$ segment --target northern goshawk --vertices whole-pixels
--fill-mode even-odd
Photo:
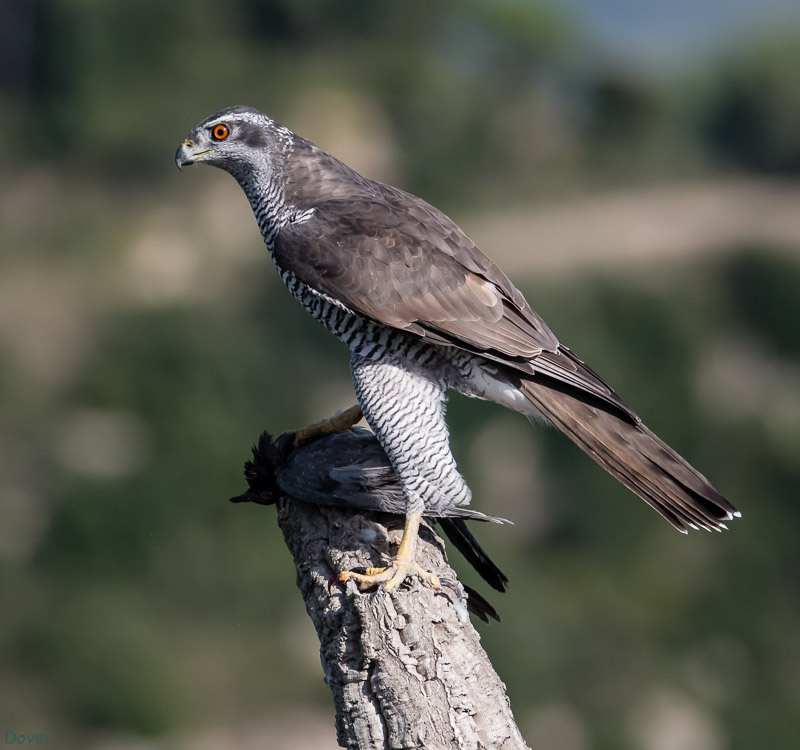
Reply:
[[[399,189],[365,178],[341,162],[252,107],[230,107],[200,122],[176,151],[178,167],[201,162],[227,170],[245,191],[269,252],[286,286],[303,307],[349,347],[352,377],[360,409],[389,458],[404,490],[406,523],[398,554],[388,567],[361,574],[343,570],[339,579],[394,588],[413,572],[435,587],[438,579],[416,565],[414,556],[420,517],[427,511],[469,504],[471,495],[451,453],[444,409],[446,389],[500,404],[530,417],[543,417],[677,528],[721,529],[738,511],[698,471],[651,432],[605,382],[558,340],[515,287],[450,218],[423,200]]]

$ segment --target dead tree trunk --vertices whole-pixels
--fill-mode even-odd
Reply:
[[[354,750],[393,750],[397,748],[522,750],[527,748],[512,715],[504,686],[495,672],[463,607],[455,606],[451,591],[434,592],[415,581],[412,587],[403,586],[399,592],[359,593],[354,582],[334,585],[329,594],[328,581],[339,570],[384,563],[399,541],[401,530],[397,517],[312,505],[285,496],[278,501],[278,521],[297,567],[297,582],[321,643],[321,659],[326,681],[334,695],[338,744]],[[444,559],[442,540],[431,533],[422,532],[417,559],[426,569],[456,579]]]

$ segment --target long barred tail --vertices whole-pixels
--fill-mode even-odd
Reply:
[[[686,534],[685,524],[694,529],[719,530],[726,528],[724,522],[742,514],[713,487],[708,480],[638,420],[605,405],[578,398],[563,390],[556,390],[537,381],[523,381],[519,389],[537,412],[548,419],[594,460],[657,511],[677,529]]]

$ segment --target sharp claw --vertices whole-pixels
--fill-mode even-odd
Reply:
[[[439,577],[438,579],[439,583],[454,591],[460,602],[463,597],[461,588],[456,581],[449,578]]]
[[[465,593],[463,586],[460,585],[459,582],[448,578],[439,578],[439,583],[453,591],[456,595],[456,599],[452,604],[458,618],[461,622],[468,622],[469,618],[469,612],[466,600],[464,595]],[[480,618],[488,621],[484,616]]]
[[[438,579],[439,583],[443,586],[453,591],[456,597],[456,606],[464,607],[466,604],[464,597],[464,592],[462,586],[456,581],[452,579],[442,577]]]
[[[332,588],[334,583],[340,583],[344,584],[350,580],[354,580],[356,576],[367,575],[373,569],[362,567],[357,567],[352,569],[338,572],[331,577],[328,582],[328,592],[330,596],[332,593]],[[350,575],[355,573],[355,576]]]

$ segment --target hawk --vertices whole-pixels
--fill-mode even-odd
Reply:
[[[412,573],[436,588],[439,580],[415,563],[415,547],[422,515],[442,515],[441,509],[467,505],[472,497],[450,450],[444,407],[446,390],[497,403],[554,425],[606,470],[645,501],[677,529],[721,530],[739,512],[696,469],[658,438],[595,372],[563,345],[508,278],[449,217],[417,196],[365,177],[256,109],[235,105],[209,117],[196,126],[176,151],[177,167],[202,163],[224,169],[236,179],[248,198],[265,243],[285,285],[304,308],[350,348],[350,365],[357,403],[396,472],[404,494],[406,522],[399,550],[389,566],[360,573],[344,570],[338,578],[395,589]]]

